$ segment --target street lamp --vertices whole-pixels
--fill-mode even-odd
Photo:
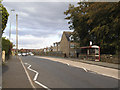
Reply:
[[[11,16],[10,18],[10,25],[9,36],[9,41],[11,38]],[[10,11],[10,16],[12,12],[16,10],[12,9]]]
[[[18,14],[16,14],[16,51],[17,49],[16,53],[18,56]]]

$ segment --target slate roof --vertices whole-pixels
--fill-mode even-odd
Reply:
[[[67,31],[63,32],[65,35],[68,41],[70,41],[70,38],[69,38],[72,34],[72,32],[65,32]]]

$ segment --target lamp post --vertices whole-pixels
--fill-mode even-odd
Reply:
[[[10,18],[10,24],[9,35],[9,41],[11,38],[11,16]],[[12,12],[12,11],[16,11],[13,9],[10,10],[10,16]]]
[[[18,14],[16,14],[16,53],[18,56]]]

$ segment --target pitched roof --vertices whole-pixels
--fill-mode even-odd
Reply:
[[[68,32],[64,31],[63,33],[64,33],[68,41],[70,41],[70,38],[69,38],[72,34],[72,32]]]

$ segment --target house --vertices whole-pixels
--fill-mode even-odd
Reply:
[[[75,57],[78,56],[78,52],[77,54],[78,51],[77,46],[78,48],[79,44],[75,42],[74,43],[73,32],[68,32],[64,31],[62,35],[61,40],[62,41],[53,43],[53,46],[44,48],[43,50],[46,54],[46,52],[51,52],[52,54],[53,56],[53,54],[61,56],[71,57]]]
[[[75,42],[74,41],[73,36],[73,32],[68,32],[64,31],[59,45],[60,45],[59,48],[61,52],[62,50],[62,54],[63,53],[68,57],[75,57],[77,55],[78,57],[77,52],[77,47],[79,44]]]

